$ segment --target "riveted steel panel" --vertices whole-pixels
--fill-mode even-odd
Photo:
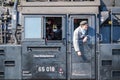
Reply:
[[[0,79],[4,79],[5,75],[4,63],[5,57],[5,47],[1,46],[0,47]]]
[[[6,51],[5,56],[4,64],[5,72],[5,79],[21,79],[21,46],[17,45],[12,46],[14,45],[8,45],[4,47],[6,48],[6,49],[5,53]]]
[[[100,56],[99,60],[100,58],[99,63],[99,68],[98,68],[100,73],[99,76],[99,80],[119,80],[120,78],[119,73],[120,75],[119,70],[120,72],[120,62],[119,64],[120,58],[120,54],[119,53],[120,49],[120,45],[118,44],[100,44]]]
[[[54,44],[44,45],[34,44],[37,42],[30,43],[32,42],[24,42],[22,46],[23,47],[22,54],[22,78],[25,79],[66,79],[66,50],[65,46],[61,43],[56,45]]]

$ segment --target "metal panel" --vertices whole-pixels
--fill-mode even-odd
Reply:
[[[112,7],[112,13],[115,14],[120,14],[120,8],[118,7]]]
[[[113,39],[113,43],[119,43],[120,41],[120,35],[117,34],[120,34],[119,29],[120,31],[120,25],[116,26],[113,26],[113,33],[112,31],[113,35],[112,33],[113,37],[112,41]]]
[[[26,7],[22,8],[22,9],[21,13],[24,14],[72,14],[70,13],[75,14],[81,14],[79,13],[84,14],[92,13],[91,14],[97,13],[96,14],[99,12],[98,9],[99,11],[98,7],[41,7],[43,8],[39,7]]]
[[[80,62],[82,63],[73,63],[72,66],[72,76],[77,76],[74,78],[79,78],[79,76],[82,78],[86,78],[84,77],[85,75],[87,79],[88,78],[92,77],[91,76],[91,68],[90,70],[89,65],[92,65],[90,63],[86,63],[82,62],[84,63]]]
[[[64,45],[62,44],[60,45],[56,44],[58,45],[51,44],[53,45],[41,45],[29,42],[24,42],[22,46],[23,46],[22,55],[22,73],[23,79],[66,79],[66,49]],[[44,50],[41,50],[42,49]]]
[[[112,4],[113,0],[99,0],[101,1],[101,5],[104,6],[112,6]]]
[[[0,79],[5,79],[5,70],[4,63],[6,52],[6,47],[2,45],[0,47]]]
[[[111,28],[108,24],[108,26],[104,26],[100,28],[100,34],[102,34],[102,41],[100,42],[105,43],[110,43],[111,41]]]
[[[120,57],[119,53],[120,49],[120,45],[118,44],[100,44],[100,60],[99,65],[100,63],[99,68],[99,73],[100,71],[99,75],[100,73],[99,77],[100,79],[98,80],[119,80],[120,79],[119,74],[120,68],[120,64],[119,60],[120,62]]]
[[[21,6],[25,7],[26,6],[33,6],[31,7],[36,6],[51,6],[49,7],[55,6],[53,7],[62,6],[99,6],[100,4],[100,0],[90,1],[85,1],[87,0],[83,1],[79,1],[81,2],[76,1],[72,2],[74,1],[68,2],[64,2],[60,1],[56,2],[27,2],[23,0],[21,0]]]
[[[119,0],[115,0],[115,5],[118,7],[120,7],[120,1]]]
[[[99,70],[100,74],[99,72],[100,76],[99,74],[99,79],[102,80],[111,79],[111,74],[112,64],[111,66],[112,62],[111,64],[112,60],[112,55],[111,50],[109,45],[109,47],[105,45],[103,46],[104,45],[101,46],[100,44],[100,58],[99,62],[100,60],[99,65],[100,69]],[[109,61],[109,66],[108,64]],[[103,66],[103,64],[104,64],[104,65]]]
[[[6,48],[6,56],[4,61],[5,73],[5,79],[21,79],[21,46],[15,46],[17,45],[11,46],[13,45],[9,45],[5,46]]]
[[[70,15],[70,22],[71,26],[69,26],[70,28],[69,27],[70,32],[69,30],[70,34],[69,32],[70,36],[70,39],[69,37],[71,44],[72,42],[72,36],[74,28],[74,19],[82,19],[80,20],[84,19],[82,20],[87,19],[88,21],[88,25],[90,26],[88,30],[88,34],[90,38],[90,39],[87,43],[83,45],[81,43],[81,52],[83,53],[82,56],[79,57],[74,50],[73,45],[71,45],[71,52],[72,50],[71,55],[71,66],[70,64],[71,68],[71,78],[74,79],[95,79],[95,16],[93,15]]]
[[[42,40],[37,39],[37,41],[33,40],[35,39],[33,37],[30,41],[29,39],[27,40],[22,41],[22,78],[25,79],[66,79],[66,29],[65,24],[66,26],[65,21],[65,15],[39,15],[37,16],[41,16],[43,20],[42,24],[43,25],[41,26],[45,28],[42,28],[43,33],[42,37],[43,36]],[[61,26],[62,30],[62,39],[60,40],[47,40],[46,35],[46,30],[45,26],[47,22],[45,22],[46,17],[54,18],[55,17],[60,17],[61,19],[61,23],[60,23],[62,27]],[[30,16],[29,14],[28,16]]]
[[[5,75],[4,65],[5,53],[5,48],[1,46],[0,47],[0,79],[4,79]]]

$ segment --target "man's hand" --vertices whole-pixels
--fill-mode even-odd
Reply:
[[[87,42],[88,37],[86,35],[83,39],[83,43]]]
[[[78,56],[81,56],[81,54],[82,56],[81,51],[79,51],[77,52]]]

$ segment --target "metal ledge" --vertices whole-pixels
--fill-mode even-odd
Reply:
[[[40,7],[42,8],[38,7],[23,7],[25,8],[21,8],[21,13],[24,14],[95,14],[96,12],[96,15],[99,11],[98,12],[98,7]]]
[[[29,6],[34,7],[40,7],[45,6],[43,7],[47,6],[45,7],[52,6],[56,7],[63,6],[69,6],[67,7],[72,6],[100,6],[100,0],[90,1],[92,2],[88,1],[84,2],[86,1],[83,2],[27,2],[22,0],[20,6],[25,7]]]

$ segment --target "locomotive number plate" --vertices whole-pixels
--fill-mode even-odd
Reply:
[[[54,66],[39,66],[38,69],[39,72],[55,72],[56,70]]]

